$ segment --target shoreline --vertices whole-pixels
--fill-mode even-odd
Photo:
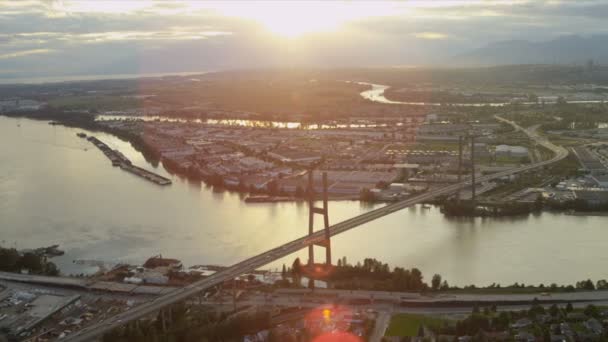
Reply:
[[[84,129],[94,132],[101,132],[113,135],[122,140],[129,143],[144,156],[145,160],[156,167],[161,163],[167,172],[172,175],[194,181],[199,181],[209,186],[213,187],[214,191],[226,191],[236,193],[243,196],[242,200],[248,204],[260,204],[286,202],[307,202],[307,197],[297,197],[292,195],[278,194],[272,194],[265,191],[254,192],[246,191],[241,191],[238,187],[214,184],[213,176],[205,177],[190,170],[184,170],[173,164],[168,160],[163,160],[158,153],[149,147],[140,137],[121,130],[112,128],[99,124],[94,115],[87,115],[75,116],[70,113],[45,113],[35,112],[28,116],[28,112],[22,113],[0,113],[0,115],[11,118],[24,118],[34,120],[49,121],[49,124]],[[359,195],[340,195],[329,193],[327,198],[332,201],[356,201],[371,205],[393,203],[390,201],[362,201]],[[567,210],[558,212],[573,216],[608,216],[608,212],[585,211],[577,212]],[[521,217],[521,215],[484,216],[454,215],[454,219],[463,218],[504,218]],[[322,200],[322,193],[316,193],[315,200]],[[262,197],[258,200],[246,201],[249,197]],[[441,206],[434,201],[430,201],[426,204]]]
[[[25,112],[11,115],[11,113],[0,113],[0,115],[11,118],[24,118],[32,120],[47,121],[52,125],[60,125],[72,128],[84,129],[93,132],[100,132],[113,135],[122,140],[131,144],[135,150],[141,153],[147,161],[156,167],[161,163],[165,170],[170,174],[181,178],[185,178],[192,181],[200,181],[216,190],[233,192],[244,196],[243,201],[246,197],[255,196],[265,196],[270,198],[277,197],[285,197],[290,199],[278,201],[271,199],[257,203],[294,202],[307,201],[307,197],[286,196],[273,194],[266,191],[253,192],[247,191],[240,191],[237,187],[214,184],[214,176],[206,177],[187,169],[182,169],[170,161],[162,158],[159,153],[146,144],[141,137],[118,129],[111,128],[101,124],[96,120],[94,115],[90,115],[75,117],[69,113],[55,114],[57,113],[43,113],[40,115],[29,115]],[[329,193],[328,198],[332,201],[360,201],[360,195],[342,195]],[[322,193],[316,193],[315,200],[322,200]],[[384,203],[385,202],[374,202],[369,204]]]

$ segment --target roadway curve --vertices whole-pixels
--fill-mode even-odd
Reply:
[[[86,327],[68,336],[65,341],[83,342],[93,340],[99,336],[126,323],[155,313],[159,310],[174,303],[182,301],[200,292],[277,260],[315,243],[322,242],[325,238],[324,231],[320,230],[310,236],[306,236],[290,242],[235,264],[204,279],[181,288],[142,304],[108,319],[104,322]],[[413,205],[430,200],[439,196],[452,194],[459,190],[471,186],[471,179],[416,196],[409,199],[382,207],[336,224],[330,227],[330,235],[334,236],[379,218]],[[553,144],[539,135],[533,130],[525,129],[513,122],[500,117],[494,116],[497,120],[511,124],[517,130],[521,130],[539,144],[556,153],[552,159],[477,178],[476,183],[484,182],[543,167],[561,160],[567,156],[568,152],[565,148]]]

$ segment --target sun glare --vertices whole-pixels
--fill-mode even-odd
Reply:
[[[266,1],[260,2],[252,1],[250,2],[234,2],[216,3],[215,9],[225,15],[253,20],[265,26],[269,31],[281,36],[292,38],[311,33],[336,31],[342,27],[346,22],[363,19],[372,16],[381,16],[395,13],[395,4],[389,4],[354,2],[326,1],[288,1],[284,2],[272,1]]]
[[[214,13],[229,17],[251,20],[262,25],[269,31],[280,36],[292,38],[311,33],[332,32],[338,30],[350,21],[362,20],[373,17],[396,15],[412,6],[408,3],[382,2],[336,1],[229,1],[201,1],[197,0],[165,2],[161,1],[141,0],[137,1],[131,0],[97,0],[93,1],[73,0],[60,0],[52,4],[56,14],[77,13],[101,13],[112,14],[135,13],[153,13],[163,15],[183,14],[189,16],[195,16],[200,15],[203,22],[205,15]]]

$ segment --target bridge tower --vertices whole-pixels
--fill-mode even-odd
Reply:
[[[309,215],[309,236],[314,233],[314,214],[323,215],[325,236],[324,240],[308,247],[309,256],[308,261],[308,265],[312,267],[314,266],[314,246],[317,245],[325,248],[326,254],[326,258],[325,262],[326,266],[331,265],[331,250],[329,226],[328,205],[328,187],[327,174],[325,171],[322,176],[323,194],[323,206],[320,208],[314,206],[315,196],[315,191],[313,174],[313,170],[311,169],[308,174],[308,193]]]
[[[457,173],[458,179],[458,183],[462,182],[461,181],[462,175],[462,163],[463,143],[463,137],[461,134],[459,137],[459,145],[458,164],[458,169]],[[456,194],[457,201],[460,201],[460,196],[461,190],[458,190]]]
[[[472,184],[471,191],[472,196],[471,198],[473,205],[475,205],[476,197],[476,193],[475,172],[475,136],[471,134],[470,138],[471,148],[471,186]]]

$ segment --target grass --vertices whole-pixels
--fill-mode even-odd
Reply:
[[[392,315],[390,323],[385,335],[388,336],[409,336],[407,337],[417,336],[420,325],[424,325],[430,328],[438,328],[442,327],[446,320],[440,318],[429,316],[413,314],[402,314]]]

